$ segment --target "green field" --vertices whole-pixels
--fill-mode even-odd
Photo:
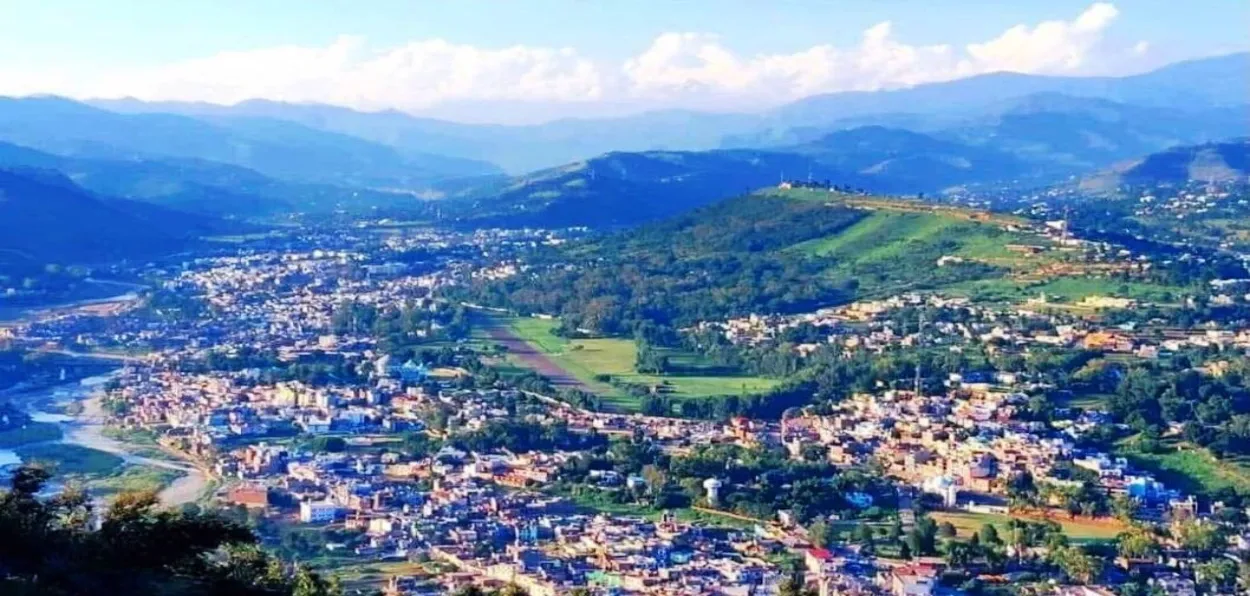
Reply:
[[[114,473],[123,463],[122,458],[109,453],[76,445],[57,443],[40,443],[17,448],[15,452],[26,462],[46,464],[58,475],[101,475]]]
[[[1250,458],[1232,456],[1217,458],[1206,449],[1187,443],[1171,441],[1163,441],[1164,453],[1144,453],[1133,448],[1131,438],[1120,442],[1117,447],[1117,454],[1126,457],[1133,465],[1153,473],[1166,485],[1188,492],[1207,494],[1226,488],[1232,488],[1245,493],[1250,493]]]
[[[62,431],[57,423],[41,422],[32,422],[22,427],[0,431],[0,448],[11,448],[27,444],[59,440],[62,436]]]
[[[1129,282],[1103,277],[1083,276],[1064,276],[1045,281],[1033,281],[1004,278],[976,280],[955,284],[944,289],[946,293],[971,297],[980,302],[1006,302],[1015,303],[1038,297],[1044,293],[1049,301],[1075,304],[1090,296],[1103,296],[1133,298],[1137,300],[1167,304],[1175,302],[1186,293],[1186,288],[1139,282]]]
[[[182,473],[172,470],[150,466],[127,465],[109,476],[91,480],[88,486],[94,494],[105,496],[126,492],[158,492],[180,477]]]
[[[1029,287],[1029,291],[1034,295],[1045,293],[1048,297],[1061,299],[1072,302],[1077,302],[1088,296],[1114,296],[1152,302],[1168,303],[1175,302],[1178,296],[1185,293],[1185,289],[1181,287],[1119,280],[1105,277],[1062,277]]]
[[[691,374],[650,375],[637,373],[634,368],[638,349],[632,340],[616,338],[568,339],[550,334],[558,324],[556,320],[520,317],[505,320],[514,334],[544,353],[571,375],[601,394],[616,406],[628,409],[636,408],[638,399],[619,389],[596,379],[597,375],[607,375],[625,382],[652,385],[665,384],[672,390],[667,394],[679,398],[693,398],[720,395],[761,393],[779,384],[780,380],[757,377],[716,374],[698,374],[702,365],[693,355],[674,352],[668,356],[675,365],[690,370]]]
[[[956,529],[958,537],[967,538],[978,531],[984,524],[992,524],[997,528],[1001,536],[1006,534],[1009,522],[1014,518],[1008,515],[966,512],[931,512],[930,517],[939,523],[950,522]],[[1064,534],[1074,541],[1092,541],[1113,539],[1126,528],[1122,525],[1114,522],[1103,523],[1081,518],[1069,520],[1062,515],[1052,519],[1061,526]],[[1021,517],[1026,521],[1039,521],[1026,517]]]

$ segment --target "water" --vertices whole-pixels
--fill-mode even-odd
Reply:
[[[0,449],[0,468],[21,464],[22,460],[13,450],[6,449]]]
[[[83,405],[82,415],[74,416],[38,410],[38,405],[28,409],[32,419],[41,422],[65,423],[62,442],[107,452],[122,457],[126,464],[156,467],[182,472],[181,476],[164,489],[158,496],[165,505],[176,505],[194,501],[206,486],[207,478],[201,470],[185,462],[151,458],[132,453],[130,447],[119,441],[103,435],[104,426],[100,421],[104,416],[99,390],[112,378],[113,374],[105,374],[50,388],[45,391],[46,400],[36,400],[31,403],[59,406],[81,401]],[[22,460],[12,450],[0,450],[0,468],[20,464]]]

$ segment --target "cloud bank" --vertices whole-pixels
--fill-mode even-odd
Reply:
[[[903,87],[997,71],[1043,74],[1091,74],[1109,66],[1123,67],[1144,59],[1150,45],[1145,40],[1124,48],[1109,48],[1104,35],[1119,13],[1113,4],[1098,2],[1069,19],[1013,26],[991,39],[964,45],[912,45],[896,38],[889,21],[876,24],[846,45],[821,44],[794,52],[743,56],[733,50],[728,41],[700,32],[664,32],[638,54],[616,64],[593,60],[574,49],[525,46],[483,48],[437,39],[413,41],[397,47],[372,48],[364,37],[344,36],[323,47],[288,46],[229,52],[148,69],[71,75],[10,72],[0,83],[0,94],[53,93],[75,97],[134,97],[145,100],[205,101],[228,104],[252,98],[297,102],[322,102],[364,109],[396,108],[415,112],[457,102],[530,102],[571,103],[612,102],[650,107],[693,106],[735,108],[770,105],[818,93]]]

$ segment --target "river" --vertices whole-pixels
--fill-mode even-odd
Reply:
[[[59,442],[77,445],[110,453],[121,457],[126,464],[155,467],[179,472],[183,474],[167,486],[157,496],[165,506],[176,506],[197,501],[207,487],[208,478],[201,469],[189,463],[159,459],[136,454],[130,445],[103,435],[105,415],[100,388],[111,378],[108,374],[25,394],[32,418],[41,422],[54,422],[62,424],[63,436]],[[81,400],[83,408],[77,415],[68,415],[45,411],[50,405],[62,406]],[[21,459],[11,450],[0,450],[0,466],[18,463]]]

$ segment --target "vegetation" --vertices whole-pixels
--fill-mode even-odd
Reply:
[[[93,522],[93,508],[85,493],[69,491],[45,498],[39,497],[51,475],[36,467],[21,467],[14,473],[10,490],[0,494],[0,592],[20,596],[74,596],[92,594],[149,594],[167,596],[230,594],[262,596],[329,596],[340,593],[336,584],[301,568],[289,574],[282,565],[256,548],[256,537],[245,527],[205,513],[159,510],[153,493],[120,495],[104,513],[98,528]]]
[[[644,347],[640,350],[635,340],[622,338],[585,338],[569,339],[555,334],[560,324],[554,320],[518,317],[508,321],[509,328],[519,337],[546,354],[558,365],[581,382],[608,397],[608,402],[624,409],[637,410],[647,395],[660,394],[678,399],[722,395],[762,393],[778,385],[778,380],[755,376],[730,374],[732,370],[701,362],[698,356],[682,350]],[[663,364],[653,361],[645,374],[640,370],[646,368],[646,355],[659,352]]]
[[[77,445],[60,443],[44,443],[20,447],[14,451],[25,461],[46,465],[57,473],[67,475],[102,475],[111,474],[123,464],[122,458],[106,452]]]

